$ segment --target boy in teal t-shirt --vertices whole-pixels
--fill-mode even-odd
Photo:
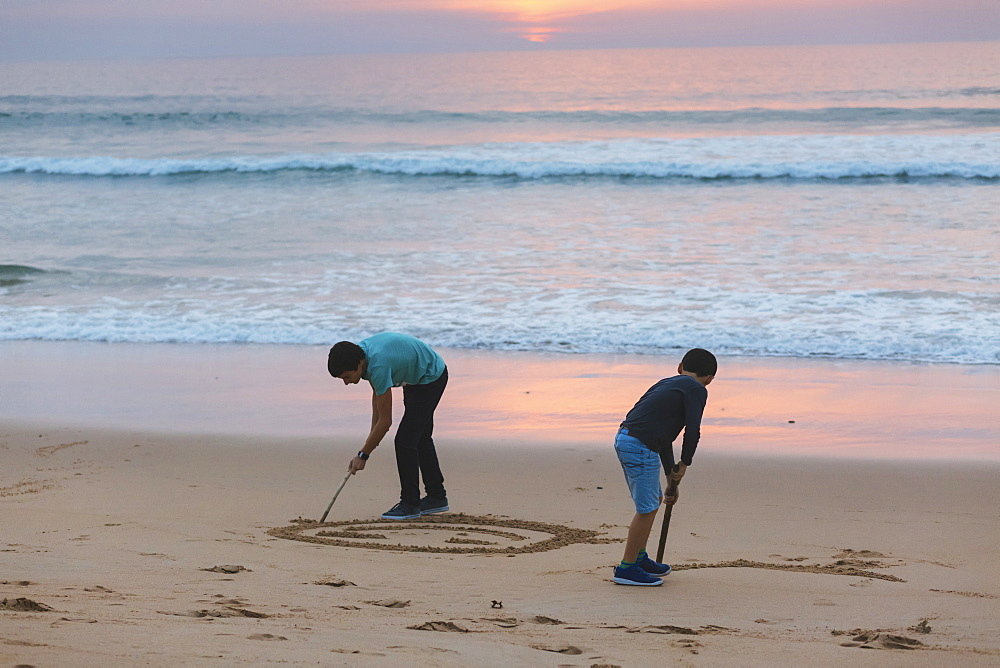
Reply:
[[[343,340],[332,347],[328,359],[328,373],[348,384],[357,384],[361,379],[369,382],[373,390],[371,430],[362,448],[349,464],[349,473],[354,474],[364,469],[369,457],[387,433],[392,423],[392,387],[402,387],[405,408],[394,439],[397,465],[401,487],[400,502],[381,516],[385,519],[408,519],[449,510],[446,494],[433,440],[433,415],[447,384],[448,372],[442,357],[423,341],[404,334],[384,332],[362,340],[357,344]],[[422,476],[427,496],[420,498],[419,483]]]

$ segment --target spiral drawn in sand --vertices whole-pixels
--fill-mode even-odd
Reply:
[[[577,543],[598,543],[617,542],[612,539],[600,538],[601,532],[533,521],[487,516],[475,516],[463,514],[443,514],[405,521],[376,519],[372,520],[353,520],[321,523],[313,520],[298,518],[289,526],[272,529],[267,533],[276,537],[326,545],[395,551],[461,554],[518,554],[551,550]]]

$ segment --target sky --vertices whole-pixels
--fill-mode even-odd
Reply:
[[[0,60],[126,59],[372,53],[504,51],[513,50],[965,41],[1000,41],[1000,0],[0,0]]]

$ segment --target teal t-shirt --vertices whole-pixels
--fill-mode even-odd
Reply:
[[[362,378],[370,382],[376,395],[381,395],[394,386],[428,384],[438,379],[445,370],[445,364],[441,356],[425,343],[411,336],[392,332],[384,332],[361,340],[359,344],[366,356],[367,366]]]

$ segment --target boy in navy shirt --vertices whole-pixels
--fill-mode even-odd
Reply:
[[[678,496],[663,498],[660,482],[661,462],[672,480],[680,481],[691,462],[700,437],[700,425],[707,398],[707,385],[711,383],[717,371],[717,360],[713,354],[704,349],[692,349],[685,354],[677,369],[678,375],[658,381],[640,398],[621,424],[615,439],[615,446],[636,510],[630,526],[622,562],[615,568],[613,580],[616,584],[648,586],[662,585],[662,577],[670,573],[670,566],[653,561],[646,552],[646,546],[661,500],[668,505],[674,505]],[[674,466],[673,443],[683,429],[684,435],[680,462]]]

